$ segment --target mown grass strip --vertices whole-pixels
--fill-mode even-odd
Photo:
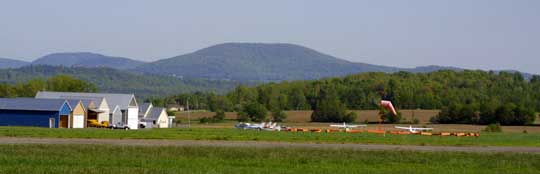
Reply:
[[[0,136],[15,137],[41,137],[64,138],[94,138],[117,139],[161,139],[184,140],[205,140],[268,141],[293,142],[332,143],[351,143],[374,144],[415,145],[456,146],[511,146],[540,147],[540,134],[528,133],[530,134],[518,133],[484,133],[479,137],[456,137],[450,136],[446,137],[436,136],[404,135],[396,135],[386,134],[385,136],[377,134],[361,133],[323,133],[301,132],[273,132],[219,128],[203,128],[183,129],[179,128],[165,129],[129,130],[131,131],[100,129],[56,129],[25,127],[0,127]]]

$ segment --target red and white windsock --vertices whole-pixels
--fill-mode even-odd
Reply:
[[[390,111],[395,115],[397,115],[397,113],[392,103],[390,102],[392,101],[385,100],[381,100],[381,106],[382,106]]]

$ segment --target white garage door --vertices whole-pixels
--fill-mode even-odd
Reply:
[[[84,116],[82,115],[74,115],[73,120],[73,128],[83,128],[84,126]]]

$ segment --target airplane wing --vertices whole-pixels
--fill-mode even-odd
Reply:
[[[413,129],[420,130],[433,130],[433,128],[415,128]]]
[[[395,128],[400,129],[409,129],[409,127],[405,127],[395,126]]]
[[[347,125],[347,126],[352,128],[361,127],[365,127],[368,125]]]
[[[330,125],[330,127],[334,127],[343,128],[346,126],[342,125]]]

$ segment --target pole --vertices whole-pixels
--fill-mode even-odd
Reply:
[[[186,104],[187,102],[187,106],[188,118],[188,128],[191,128],[190,117],[189,101],[189,99],[188,97]]]

